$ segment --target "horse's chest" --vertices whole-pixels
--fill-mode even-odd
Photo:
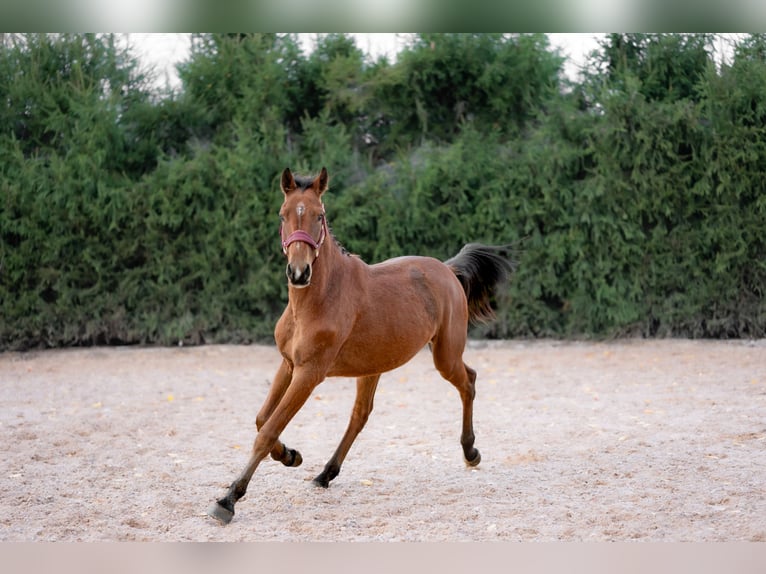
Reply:
[[[283,357],[295,366],[317,361],[325,362],[336,354],[340,340],[338,330],[328,326],[317,326],[316,322],[309,325],[304,324],[299,321],[285,319],[279,323],[275,331],[275,339],[279,350]]]

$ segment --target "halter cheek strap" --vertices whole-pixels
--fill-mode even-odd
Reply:
[[[303,230],[297,230],[291,233],[286,239],[282,240],[282,249],[285,256],[287,253],[287,249],[292,243],[301,242],[308,244],[315,250],[315,260],[319,255],[319,251],[327,235],[326,219],[323,217],[319,240],[315,241],[310,234]],[[280,238],[282,235],[282,225],[280,225]],[[323,216],[324,214],[324,207],[323,209]]]

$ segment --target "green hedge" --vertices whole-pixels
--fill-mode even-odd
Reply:
[[[34,36],[3,46],[0,59],[0,349],[95,344],[268,341],[287,296],[278,236],[279,174],[284,167],[311,173],[326,164],[332,180],[325,202],[332,231],[346,247],[371,262],[406,253],[450,257],[466,242],[516,243],[519,270],[499,300],[499,320],[473,334],[492,337],[594,337],[617,336],[762,337],[766,332],[766,188],[766,40],[750,35],[737,46],[732,62],[717,68],[709,55],[707,36],[619,35],[607,38],[580,84],[557,84],[561,60],[540,36],[434,35],[419,37],[394,64],[368,61],[343,35],[329,36],[311,56],[302,55],[291,35],[202,36],[183,68],[184,92],[156,95],[132,58],[107,35]],[[451,89],[451,101],[438,101],[438,94]]]

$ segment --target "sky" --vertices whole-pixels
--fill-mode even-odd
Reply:
[[[126,35],[142,63],[155,69],[158,86],[163,87],[168,84],[172,87],[178,87],[179,82],[174,65],[186,58],[190,45],[189,34],[157,33],[134,33]],[[585,63],[588,53],[597,48],[597,40],[603,34],[569,33],[548,34],[552,47],[560,49],[561,53],[568,58],[564,70],[568,77],[576,81],[579,69]],[[397,52],[407,41],[406,34],[386,33],[360,33],[353,34],[356,38],[358,47],[373,58],[386,54],[393,61]],[[315,34],[301,34],[307,51],[312,48]]]

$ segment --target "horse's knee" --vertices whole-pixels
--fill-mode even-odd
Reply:
[[[260,431],[261,427],[266,423],[267,417],[262,415],[259,413],[256,418],[256,429]]]
[[[278,446],[278,441],[277,443],[278,436],[273,436],[263,432],[260,429],[254,441],[252,451],[254,455],[261,455],[261,458],[272,451]]]
[[[371,402],[363,407],[357,408],[355,407],[352,412],[352,420],[355,420],[360,427],[364,427],[369,419],[372,412],[373,406]]]

